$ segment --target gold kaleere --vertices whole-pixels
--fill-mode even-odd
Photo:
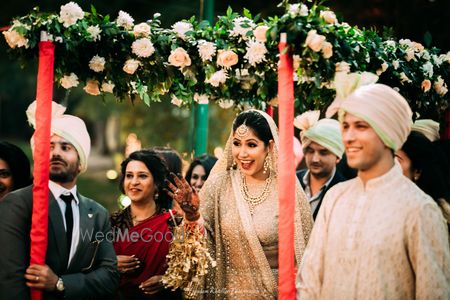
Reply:
[[[170,246],[169,252],[166,257],[167,258],[168,268],[162,278],[162,283],[168,288],[173,290],[182,289],[186,299],[194,299],[197,295],[197,291],[200,285],[202,277],[208,273],[208,263],[215,267],[216,263],[212,258],[208,251],[207,246],[206,239],[202,231],[197,223],[191,224],[183,224],[174,228],[173,233],[174,238]]]

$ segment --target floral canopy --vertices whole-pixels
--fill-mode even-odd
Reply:
[[[282,3],[286,9],[286,14],[262,20],[245,9],[242,16],[229,9],[212,27],[207,21],[199,22],[194,17],[177,22],[169,28],[161,28],[158,13],[146,22],[137,24],[128,13],[120,11],[115,19],[100,15],[92,5],[90,12],[86,12],[76,3],[70,2],[62,6],[59,14],[40,12],[37,7],[29,14],[14,20],[9,30],[3,32],[13,57],[25,62],[36,56],[41,31],[46,31],[56,44],[55,79],[63,88],[70,89],[83,83],[85,92],[94,95],[104,95],[111,92],[119,100],[140,98],[147,104],[161,100],[162,96],[168,94],[176,106],[188,106],[195,103],[217,102],[222,108],[235,108],[240,109],[251,107],[265,109],[268,104],[276,106],[278,49],[279,36],[282,31],[287,33],[291,53],[294,58],[296,110],[300,112],[311,109],[325,110],[335,96],[333,81],[336,72],[371,72],[379,75],[379,81],[395,88],[408,100],[416,118],[426,116],[436,116],[448,109],[450,104],[447,83],[450,79],[450,52],[442,53],[436,48],[426,49],[421,44],[408,40],[383,39],[374,30],[361,30],[337,19],[334,13],[325,6]]]

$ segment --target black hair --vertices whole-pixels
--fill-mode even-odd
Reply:
[[[205,154],[201,156],[194,159],[191,163],[186,173],[185,177],[186,181],[190,184],[190,182],[192,175],[193,170],[196,166],[200,165],[204,168],[205,172],[205,176],[207,179],[210,173],[210,172],[217,160],[217,158],[216,157]]]
[[[27,186],[32,183],[31,177],[30,166],[30,162],[28,158],[25,154],[20,148],[15,145],[5,141],[0,141],[0,159],[4,160],[8,165],[11,172],[12,177],[13,181],[13,191]]]
[[[165,162],[169,171],[175,174],[180,175],[182,172],[182,160],[179,153],[175,150],[169,147],[154,147],[150,150],[154,150],[158,155],[160,155]]]
[[[412,131],[401,149],[407,155],[411,162],[411,171],[416,170],[420,172],[420,176],[416,182],[417,186],[430,196],[436,201],[440,198],[444,198],[448,203],[450,199],[450,193],[448,185],[448,173],[443,170],[441,166],[445,161],[445,157],[437,147],[421,133]]]
[[[265,146],[268,146],[270,141],[273,137],[271,132],[270,127],[266,119],[258,112],[254,110],[248,110],[250,111],[245,111],[239,114],[236,118],[233,123],[233,132],[235,132],[240,125],[244,124],[250,128],[251,128],[254,133],[258,138],[264,142]]]
[[[151,150],[139,150],[130,154],[121,164],[121,176],[119,184],[120,191],[125,194],[124,186],[124,182],[125,178],[126,168],[129,162],[134,161],[139,161],[144,163],[152,175],[155,186],[156,184],[156,189],[159,195],[157,199],[155,199],[156,205],[159,212],[163,209],[171,208],[171,200],[166,191],[166,181],[168,174],[168,170],[166,165],[164,161],[155,151]]]

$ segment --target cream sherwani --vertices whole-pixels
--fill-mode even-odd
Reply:
[[[397,162],[390,171],[383,175],[367,182],[365,187],[359,177],[334,186],[326,195],[312,232],[297,279],[297,299],[403,299],[450,299],[450,259],[447,228],[441,212],[433,200],[402,174],[400,167]]]

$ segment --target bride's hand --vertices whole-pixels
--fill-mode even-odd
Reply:
[[[174,179],[175,185],[167,180],[168,187],[167,192],[170,197],[177,202],[185,214],[186,219],[189,221],[194,221],[198,220],[200,216],[199,211],[199,199],[198,195],[184,178],[180,178],[171,172],[172,179]]]

